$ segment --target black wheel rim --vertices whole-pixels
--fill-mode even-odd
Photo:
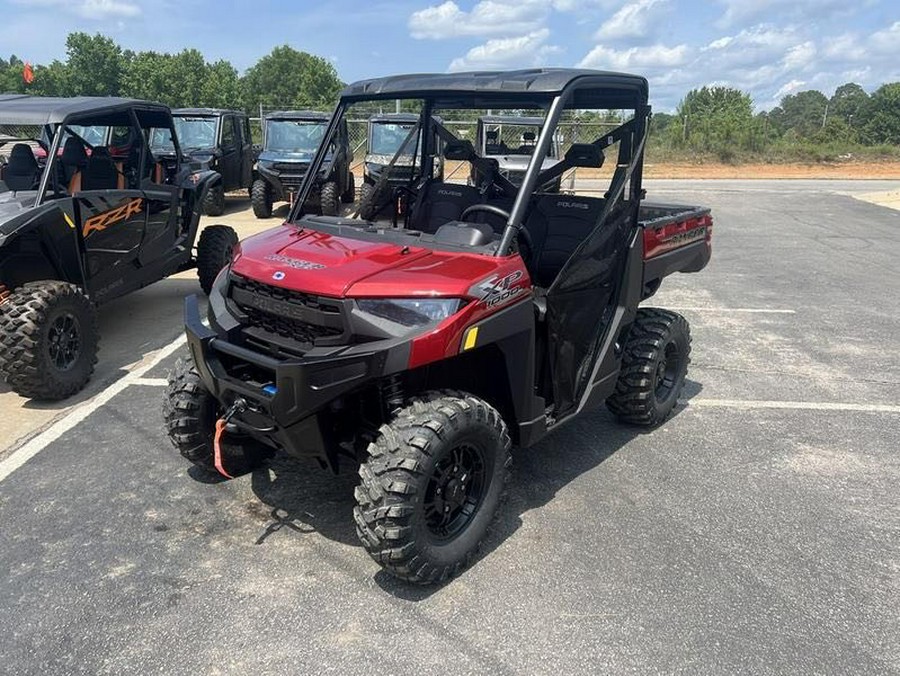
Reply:
[[[655,394],[658,402],[666,401],[674,392],[679,373],[681,369],[681,354],[675,342],[670,342],[666,345],[663,355],[657,364],[655,386]]]
[[[64,312],[55,317],[50,326],[48,334],[47,351],[51,362],[58,371],[67,371],[71,369],[79,358],[81,346],[79,322],[75,315],[68,312]]]
[[[424,510],[427,529],[433,540],[437,542],[446,542],[458,536],[470,524],[482,503],[487,483],[486,479],[487,475],[484,451],[478,444],[465,442],[453,447],[449,453],[436,463],[427,487],[424,502]]]

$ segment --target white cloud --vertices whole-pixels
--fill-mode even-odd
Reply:
[[[844,0],[718,0],[725,8],[725,12],[719,21],[719,25],[725,27],[749,23],[764,17],[769,21],[781,22],[815,17],[819,19],[837,14],[851,13],[857,10],[860,4],[871,4],[870,0],[859,0],[855,3],[849,3]]]
[[[578,64],[579,67],[622,71],[643,69],[668,68],[684,64],[688,56],[688,49],[686,45],[680,45],[673,47],[667,47],[663,45],[654,45],[646,47],[634,47],[624,50],[617,50],[600,45],[596,45]]]
[[[597,32],[595,37],[599,40],[615,40],[624,38],[643,37],[647,35],[651,23],[658,15],[658,10],[666,4],[668,0],[637,0],[633,2],[628,2],[603,23]]]
[[[56,8],[86,19],[99,20],[114,18],[121,18],[134,17],[141,14],[141,7],[135,3],[126,0],[14,0],[15,4],[26,5],[31,8],[38,7]]]
[[[783,97],[798,91],[807,83],[801,80],[791,80],[784,84],[775,94],[773,98],[776,100],[780,101]]]
[[[518,37],[492,39],[483,44],[470,49],[463,57],[453,59],[449,67],[449,71],[503,69],[508,68],[523,68],[543,65],[549,56],[562,50],[558,46],[545,44],[550,34],[548,29],[544,28]]]
[[[448,0],[439,5],[434,5],[415,12],[409,17],[408,24],[411,36],[416,39],[445,39],[466,36],[492,36],[515,35],[540,29],[546,21],[549,11],[547,3],[543,0],[482,0],[475,5],[470,12],[463,11],[453,0]]]

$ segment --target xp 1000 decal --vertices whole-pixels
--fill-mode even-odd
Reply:
[[[527,289],[523,282],[524,274],[522,270],[516,270],[504,276],[496,275],[476,285],[473,289],[473,295],[479,296],[479,301],[487,308],[493,308],[509,302]]]

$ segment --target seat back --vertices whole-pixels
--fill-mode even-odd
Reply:
[[[34,189],[40,173],[39,166],[30,147],[23,143],[18,143],[12,147],[4,173],[4,180],[9,190],[16,192]]]
[[[546,288],[551,285],[562,268],[577,248],[594,229],[597,224],[605,203],[604,199],[556,194],[543,194],[536,199],[524,225],[530,236],[533,248],[531,264],[535,285]]]
[[[409,228],[429,234],[434,234],[443,225],[448,222],[458,220],[465,209],[482,201],[481,193],[475,188],[464,185],[452,184],[440,182],[431,182],[417,198],[410,214]]]
[[[62,167],[65,181],[68,187],[68,193],[73,194],[81,189],[81,173],[86,165],[88,160],[88,156],[82,143],[77,139],[73,137],[69,137],[66,141],[60,159],[60,164]]]
[[[95,147],[84,168],[81,181],[83,190],[110,190],[117,189],[120,184],[120,173],[107,147]]]

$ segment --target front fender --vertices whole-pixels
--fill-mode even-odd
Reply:
[[[215,185],[221,183],[222,179],[221,175],[217,172],[205,169],[184,170],[175,183],[181,188],[183,211],[182,222],[186,228],[192,243],[195,238],[199,225],[199,221],[203,211],[203,202],[209,190]]]

